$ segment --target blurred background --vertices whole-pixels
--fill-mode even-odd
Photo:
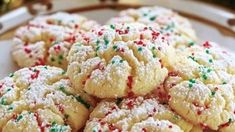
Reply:
[[[34,2],[46,3],[50,2],[50,0],[0,0],[0,15],[1,15],[7,12],[20,6],[29,4],[36,3]],[[235,11],[235,0],[198,0],[204,2],[211,4],[214,4],[219,6],[223,6],[223,7],[228,9],[231,10]],[[84,0],[84,2],[87,2],[92,0]],[[109,1],[107,0],[99,0],[102,1]],[[116,0],[112,0],[114,1]]]

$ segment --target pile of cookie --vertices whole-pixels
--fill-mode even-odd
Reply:
[[[112,18],[103,26],[94,21],[79,15],[59,12],[48,16],[40,16],[31,21],[26,25],[18,29],[13,40],[14,44],[12,54],[14,59],[21,69],[11,74],[0,81],[0,131],[5,132],[17,131],[32,132],[67,132],[71,131],[100,132],[127,132],[192,132],[215,131],[230,132],[235,131],[235,55],[221,47],[217,44],[209,41],[200,44],[190,23],[187,19],[168,9],[156,6],[124,10],[116,17]]]

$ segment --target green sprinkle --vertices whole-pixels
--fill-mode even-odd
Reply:
[[[211,59],[209,59],[209,62],[212,63],[214,61]]]
[[[121,63],[123,63],[123,60],[118,61]]]
[[[9,76],[9,77],[13,77],[14,75],[14,73],[10,73]]]
[[[188,46],[192,46],[196,43],[192,41],[188,43]]]
[[[191,59],[196,62],[198,61],[194,58],[196,57],[190,56],[187,57]]]
[[[206,53],[209,54],[209,50],[207,49],[206,48]]]
[[[118,48],[118,46],[114,45],[113,48],[114,50]]]
[[[214,96],[216,92],[214,90],[213,92],[212,90],[211,95]]]
[[[59,88],[59,90],[63,92],[64,94],[68,95],[72,95],[72,94],[66,91],[64,86],[62,85],[60,85]]]
[[[193,86],[193,84],[189,83],[189,88],[192,88]]]
[[[94,128],[92,131],[93,132],[97,132]]]
[[[129,30],[130,28],[128,25],[127,29]]]
[[[76,96],[76,98],[75,96],[76,100],[82,104],[88,109],[90,108],[90,104],[89,104],[83,100],[80,96]]]
[[[11,90],[9,87],[7,90],[7,92]]]
[[[197,82],[193,79],[190,79],[189,82],[191,83],[195,83]]]
[[[225,81],[221,84],[227,84]]]
[[[123,99],[121,98],[117,98],[116,103],[118,105],[121,103]]]
[[[52,126],[55,126],[56,124],[56,122],[54,120],[52,123]]]
[[[55,60],[52,56],[50,60],[53,62],[55,61]]]
[[[208,73],[212,71],[213,70],[209,69],[207,71]]]
[[[153,47],[152,46],[152,50],[155,50],[157,48]]]
[[[60,61],[57,62],[59,63],[57,64],[62,65],[62,62]]]
[[[209,78],[204,74],[203,73],[202,77],[205,81],[206,80]]]
[[[13,110],[13,106],[11,106],[6,110]]]
[[[154,16],[149,18],[151,19],[149,20],[154,21],[156,18],[156,16]]]
[[[101,48],[100,47],[101,46],[96,47],[96,51],[97,51]]]
[[[98,39],[96,42],[96,45],[99,45],[100,41]]]
[[[144,12],[143,16],[147,16],[149,14],[145,13]]]
[[[142,49],[140,46],[138,49],[139,52],[143,50]]]
[[[115,29],[114,25],[110,25],[111,30],[112,29]]]
[[[109,40],[105,37],[104,38],[105,45],[108,45],[109,44]]]
[[[23,118],[23,117],[24,116],[20,115],[16,118],[16,122],[17,122]]]
[[[228,123],[231,123],[232,121],[232,119],[230,117]]]
[[[47,66],[44,66],[44,69],[48,69]]]
[[[0,103],[0,104],[5,105],[7,105],[7,101],[6,98],[2,97]]]
[[[63,60],[64,56],[63,58],[63,55],[59,55],[58,58],[59,60]]]
[[[153,58],[156,58],[156,55],[154,53]]]
[[[113,60],[112,63],[113,64],[116,62]]]

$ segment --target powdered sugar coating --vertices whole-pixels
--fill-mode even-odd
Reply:
[[[71,131],[71,130],[76,131],[80,129],[84,125],[89,114],[89,109],[93,103],[87,102],[90,99],[84,98],[86,95],[72,88],[72,85],[62,69],[53,67],[45,66],[36,66],[38,67],[26,68],[19,70],[0,81],[0,117],[1,115],[0,124],[0,130],[4,132],[5,131],[48,131],[52,129]]]
[[[143,130],[149,131],[153,130],[160,131],[166,130],[167,131],[184,131],[188,132],[192,130],[193,126],[189,123],[184,120],[179,116],[170,110],[166,105],[162,105],[158,103],[157,99],[155,98],[144,99],[143,97],[138,97],[136,98],[126,98],[121,101],[104,101],[99,104],[93,111],[90,115],[90,118],[87,123],[85,128],[85,132],[92,131],[92,130],[97,131],[139,131],[140,127]]]
[[[170,40],[172,45],[177,48],[182,47],[186,47],[192,45],[193,45],[196,40],[196,36],[194,31],[189,21],[185,18],[181,16],[169,9],[168,9],[161,7],[155,6],[153,7],[144,7],[137,9],[129,9],[119,12],[119,16],[112,18],[107,22],[108,24],[119,23],[124,23],[139,22],[149,25],[147,24],[152,24],[156,27],[157,27],[160,32],[166,36]]]
[[[38,65],[42,65],[46,64],[59,67],[66,69],[67,67],[67,62],[66,58],[71,47],[74,42],[76,42],[78,37],[85,32],[89,31],[93,28],[100,26],[96,22],[89,20],[82,16],[74,14],[70,14],[61,12],[46,16],[42,16],[38,17],[31,21],[25,26],[21,27],[16,31],[15,36],[13,40],[14,45],[12,53],[14,59],[20,67],[28,67]]]
[[[79,89],[83,89],[90,94],[102,98],[114,98],[127,96],[129,94],[140,95],[144,95],[148,93],[161,83],[162,83],[168,72],[166,66],[170,64],[169,59],[173,56],[174,52],[172,47],[168,45],[168,41],[158,32],[152,27],[148,27],[139,23],[130,23],[128,24],[122,24],[106,25],[89,32],[83,36],[81,40],[74,44],[69,53],[68,59],[69,61],[68,74],[75,87]]]
[[[168,77],[165,82],[165,88],[170,97],[169,102],[170,107],[174,110],[180,115],[191,122],[195,125],[198,125],[205,129],[220,130],[223,131],[225,126],[227,130],[232,130],[235,118],[234,112],[235,110],[235,105],[234,98],[235,100],[234,89],[234,70],[235,66],[234,55],[227,52],[216,44],[215,43],[207,41],[200,46],[196,45],[188,48],[177,53],[178,55],[177,60],[174,65],[172,65],[173,72],[176,74]]]

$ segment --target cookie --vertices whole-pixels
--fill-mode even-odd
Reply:
[[[181,16],[169,9],[168,9],[161,7],[155,6],[153,7],[144,7],[137,9],[128,9],[120,12],[118,16],[110,19],[107,23],[109,24],[118,23],[123,23],[140,22],[149,25],[153,25],[158,28],[158,30],[170,40],[172,45],[176,48],[187,47],[194,44],[197,39],[195,32],[190,23],[187,19]]]
[[[221,130],[232,130],[235,117],[234,113],[235,109],[235,105],[234,98],[235,100],[234,89],[234,70],[235,66],[234,55],[226,51],[221,47],[212,42],[205,41],[201,46],[197,45],[189,47],[183,51],[177,53],[177,55],[175,63],[172,67],[173,71],[167,78],[164,83],[165,89],[169,95],[169,105],[173,110],[184,118],[191,122],[195,125],[199,125],[202,129]]]
[[[169,45],[167,40],[158,32],[152,27],[148,27],[139,23],[130,23],[128,24],[116,24],[103,26],[85,34],[82,39],[73,45],[69,53],[68,58],[69,64],[67,73],[69,77],[77,89],[82,89],[89,94],[102,98],[113,98],[122,97],[130,95],[144,95],[150,92],[157,86],[162,83],[168,72],[167,67],[174,55],[174,49]]]
[[[25,26],[21,27],[16,31],[15,36],[13,40],[14,45],[12,51],[12,55],[17,64],[21,67],[27,67],[41,65],[49,65],[56,66],[61,68],[66,69],[68,64],[66,58],[71,47],[74,42],[76,42],[78,37],[82,34],[90,30],[95,27],[99,25],[93,21],[88,20],[84,17],[79,15],[63,13],[57,13],[50,16],[42,16],[38,17],[31,21]]]
[[[41,23],[52,25],[57,25],[61,26],[68,27],[75,30],[81,30],[88,31],[99,26],[96,21],[90,20],[85,17],[81,15],[75,14],[71,14],[64,12],[58,12],[51,15],[41,16],[36,17],[36,18],[28,23],[33,24],[43,24]]]
[[[95,132],[102,131],[173,131],[184,131],[188,132],[192,130],[193,126],[189,123],[184,120],[179,116],[169,109],[169,107],[165,105],[159,104],[156,98],[148,98],[138,97],[136,98],[126,98],[122,100],[112,101],[104,101],[99,104],[93,111],[90,115],[90,119],[87,121],[86,126],[84,130],[85,132],[92,131],[97,131]]]
[[[4,132],[7,131],[70,131],[76,131],[80,129],[85,123],[89,115],[89,112],[93,105],[92,99],[84,93],[80,92],[73,88],[71,83],[63,70],[59,68],[46,66],[36,66],[38,67],[27,68],[21,69],[12,74],[11,74],[0,81],[0,117],[1,115],[0,124],[0,131]]]

